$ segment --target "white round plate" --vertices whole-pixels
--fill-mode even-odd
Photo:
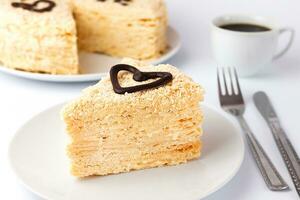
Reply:
[[[109,72],[110,67],[120,62],[123,59],[119,58],[113,57],[102,54],[90,53],[81,52],[79,55],[80,66],[83,66],[81,70],[81,74],[75,75],[57,75],[34,73],[28,72],[7,68],[0,65],[0,72],[1,72],[19,77],[36,80],[54,82],[77,82],[98,81]],[[159,58],[148,62],[152,64],[157,64],[162,63],[174,56],[179,50],[181,46],[181,42],[180,37],[176,30],[168,26],[167,37],[169,50]]]
[[[207,106],[203,106],[205,115],[204,131],[203,142],[204,146],[203,153],[200,159],[192,161],[182,165],[136,171],[115,175],[78,179],[71,176],[69,172],[69,161],[66,155],[66,146],[68,142],[67,134],[64,131],[64,125],[59,116],[62,105],[58,105],[47,110],[37,115],[30,120],[17,132],[10,145],[9,154],[10,163],[15,173],[27,188],[38,195],[46,199],[59,200],[79,200],[83,199],[96,200],[102,199],[109,200],[142,200],[198,200],[218,190],[236,174],[243,160],[244,154],[244,144],[241,135],[234,125],[222,114],[215,110]]]

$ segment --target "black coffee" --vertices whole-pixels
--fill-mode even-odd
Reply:
[[[221,28],[233,31],[246,32],[261,32],[270,31],[271,29],[267,27],[259,25],[251,24],[238,23],[234,24],[227,24],[219,26]]]

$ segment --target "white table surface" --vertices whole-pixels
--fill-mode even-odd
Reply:
[[[300,152],[300,129],[299,116],[300,108],[299,104],[300,100],[300,37],[296,37],[293,47],[284,57],[274,63],[258,76],[241,80],[242,87],[245,99],[248,105],[245,116],[254,132],[281,173],[288,183],[292,190],[287,192],[272,192],[267,189],[247,148],[244,163],[236,176],[227,185],[217,192],[206,198],[208,200],[238,199],[243,200],[264,200],[268,199],[277,200],[298,199],[291,180],[277,149],[269,129],[256,110],[252,101],[252,94],[258,90],[263,90],[268,93],[281,119],[285,129],[298,152]],[[183,47],[177,56],[167,62],[177,66],[196,81],[203,85],[206,90],[206,103],[219,108],[217,94],[215,70],[216,65],[210,53],[209,30],[209,24],[212,18],[218,15],[226,13],[243,13],[256,14],[273,17],[282,25],[294,27],[300,35],[299,9],[300,1],[294,0],[238,0],[168,0],[169,13],[171,25],[179,31],[183,40]],[[1,136],[0,143],[0,171],[1,199],[41,199],[25,189],[18,181],[10,169],[7,159],[7,151],[10,140],[19,126],[35,114],[48,107],[76,97],[82,89],[94,83],[68,84],[49,83],[27,80],[6,75],[0,73],[0,132]],[[285,37],[281,41],[284,43]]]

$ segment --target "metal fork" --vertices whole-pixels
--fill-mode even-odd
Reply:
[[[245,105],[241,91],[236,70],[231,68],[223,68],[217,70],[218,80],[218,86],[220,103],[222,108],[227,112],[231,114],[236,117],[246,135],[246,137],[252,153],[265,182],[267,186],[270,190],[277,191],[285,190],[289,188],[288,186],[274,166],[262,147],[252,132],[249,126],[243,116],[245,109]],[[222,93],[222,85],[224,90]]]

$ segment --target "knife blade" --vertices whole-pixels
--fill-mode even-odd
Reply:
[[[281,125],[278,117],[268,97],[265,92],[258,92],[254,94],[253,100],[256,106],[259,111],[263,117],[266,121],[272,132],[277,145],[279,150],[288,170],[293,182],[299,196],[300,198],[300,163],[299,158],[287,135],[283,129]]]

